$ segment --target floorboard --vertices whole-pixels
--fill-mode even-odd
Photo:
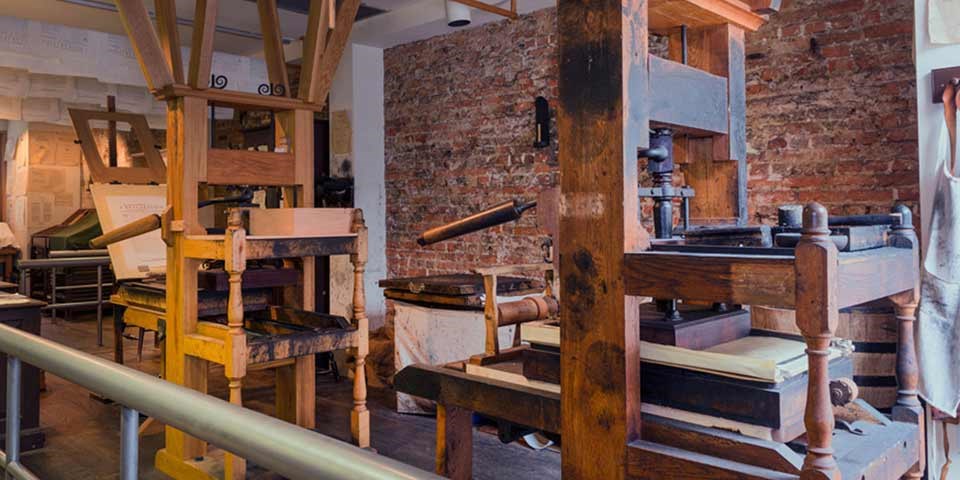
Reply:
[[[41,478],[82,480],[119,478],[119,406],[98,401],[82,388],[50,375],[46,375],[46,389],[41,398],[41,424],[47,435],[47,447],[24,455],[23,462]],[[432,417],[399,414],[392,410],[389,391],[371,389],[370,396],[372,446],[381,454],[427,470],[433,469],[435,421]],[[503,444],[493,435],[474,430],[474,479],[539,479],[560,477],[559,453],[548,450],[537,452],[517,443]],[[351,404],[351,384],[345,379],[335,383],[329,376],[319,376],[318,381],[317,421],[321,433],[346,441],[350,436],[349,411]],[[104,332],[104,347],[96,346],[96,323],[83,316],[75,315],[72,321],[44,318],[43,336],[68,346],[108,359],[112,359],[112,327]],[[250,373],[244,393],[245,407],[273,415],[273,374],[269,372]],[[153,348],[152,334],[148,334],[142,362],[136,362],[136,341],[125,340],[127,366],[152,374],[159,372],[159,350]],[[140,452],[140,478],[148,480],[166,478],[153,467],[153,455],[163,444],[162,433],[142,437]],[[220,368],[211,370],[211,393],[225,399],[228,390]],[[253,479],[272,479],[276,476],[252,467],[247,477]]]

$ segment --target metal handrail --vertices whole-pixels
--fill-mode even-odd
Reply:
[[[22,361],[83,387],[123,405],[122,421],[121,478],[131,480],[136,478],[137,453],[137,411],[142,412],[178,429],[289,478],[397,479],[440,478],[433,474],[326,436],[125,367],[0,323],[0,352],[8,354],[7,397],[7,448],[0,458],[6,465],[6,473],[22,479],[36,478],[19,462],[19,415],[20,365]]]
[[[75,308],[81,308],[96,307],[97,335],[97,346],[103,346],[103,304],[105,300],[103,293],[103,268],[111,265],[110,256],[103,256],[98,252],[106,252],[106,250],[86,250],[90,256],[76,256],[67,251],[52,251],[51,254],[57,253],[57,258],[35,259],[24,259],[17,262],[23,275],[19,292],[29,297],[31,293],[30,269],[51,269],[50,282],[50,302],[43,310],[52,312],[56,317],[56,310],[63,310]],[[56,269],[72,267],[96,267],[96,301],[69,302],[57,304],[57,292],[65,287],[56,286]]]

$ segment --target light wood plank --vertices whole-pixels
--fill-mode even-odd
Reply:
[[[326,47],[328,35],[331,28],[330,24],[333,19],[333,8],[330,1],[325,0],[311,2],[308,17],[308,25],[306,35],[303,42],[304,47],[301,73],[298,96],[302,100],[310,102],[317,102],[314,89],[315,80],[323,74],[319,71],[322,65],[321,59]]]
[[[161,44],[145,6],[142,0],[115,0],[124,28],[133,46],[134,50],[147,84],[148,90],[157,90],[174,83],[173,74],[166,60]]]
[[[326,42],[326,47],[320,59],[319,66],[313,69],[307,96],[307,102],[313,104],[323,104],[325,101],[351,32],[360,4],[360,0],[344,0],[339,7],[336,14],[336,26]]]
[[[196,0],[194,19],[188,78],[188,85],[193,88],[202,90],[208,88],[211,78],[211,70],[213,51],[213,44],[219,0]]]
[[[175,0],[155,0],[155,9],[156,15],[157,31],[162,50],[172,70],[174,83],[184,83],[184,74],[179,35],[177,23]]]
[[[264,56],[268,72],[269,82],[274,85],[280,85],[283,89],[282,97],[290,97],[288,74],[284,57],[282,36],[280,25],[276,0],[257,0],[257,5],[264,45]],[[318,3],[315,0],[311,3]]]
[[[213,185],[248,185],[279,186],[296,185],[297,180],[295,174],[295,157],[289,153],[264,152],[243,150],[209,149],[207,153],[206,168],[206,183]]]

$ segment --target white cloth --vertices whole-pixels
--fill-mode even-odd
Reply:
[[[960,43],[960,0],[929,0],[928,4],[929,10],[929,14],[928,23],[931,42],[935,44],[947,44]]]
[[[948,136],[944,125],[938,158],[937,181],[929,230],[929,238],[922,274],[921,297],[916,325],[916,338],[920,375],[920,393],[923,399],[936,408],[955,417],[960,399],[960,311],[960,178],[953,176],[949,169],[950,164]]]

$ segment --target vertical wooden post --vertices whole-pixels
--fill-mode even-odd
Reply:
[[[368,448],[370,444],[369,423],[370,413],[366,405],[367,390],[365,374],[365,360],[369,350],[368,339],[368,333],[369,327],[365,307],[364,272],[367,261],[367,231],[361,210],[355,209],[352,230],[357,233],[357,252],[350,256],[354,269],[353,317],[359,334],[359,341],[356,350],[356,359],[353,390],[354,404],[351,414],[351,431],[354,442],[361,448]]]
[[[184,256],[184,235],[201,229],[197,217],[197,182],[199,165],[206,154],[207,125],[205,100],[192,97],[179,97],[168,102],[167,142],[168,150],[167,181],[167,200],[172,216],[167,253],[167,280],[166,301],[167,339],[165,343],[165,363],[164,372],[168,381],[206,393],[207,387],[207,362],[184,354],[184,337],[196,330],[197,316],[197,276],[199,261]],[[205,455],[205,443],[168,426],[165,433],[166,447],[157,454],[159,464],[169,460],[177,461],[196,458]]]
[[[647,89],[647,2],[643,0],[558,0],[558,17],[560,61],[558,125],[561,189],[559,237],[561,322],[561,372],[562,470],[565,478],[593,478],[616,479],[625,477],[627,443],[639,438],[640,429],[639,314],[637,299],[625,296],[623,277],[623,253],[637,251],[649,245],[646,233],[639,224],[637,150],[648,141]]]
[[[840,471],[833,455],[832,440],[834,420],[829,391],[829,348],[838,320],[837,282],[839,252],[829,236],[827,209],[816,203],[810,203],[803,210],[803,233],[795,252],[796,286],[796,321],[807,345],[807,355],[809,364],[807,398],[804,420],[807,433],[808,447],[801,475],[803,480],[826,479],[840,480]]]
[[[484,312],[485,326],[485,356],[495,355],[499,353],[498,330],[499,325],[498,316],[498,309],[497,294],[498,284],[496,274],[483,275],[483,279],[485,294]]]
[[[471,411],[437,403],[436,473],[452,480],[468,480],[472,478],[472,443],[473,428]]]
[[[224,237],[224,264],[229,283],[227,313],[227,325],[226,350],[228,354],[224,368],[228,383],[230,403],[242,407],[242,381],[246,374],[247,351],[242,294],[242,275],[245,269],[246,260],[243,248],[245,239],[245,232],[242,226],[241,210],[233,209],[228,213],[227,230]],[[224,463],[226,480],[243,480],[246,475],[246,460],[226,451]]]
[[[897,399],[891,413],[894,420],[912,423],[919,425],[919,436],[918,441],[921,446],[918,462],[903,478],[918,479],[922,478],[925,468],[925,451],[924,412],[918,396],[919,372],[914,336],[914,326],[919,299],[919,253],[919,242],[913,227],[912,214],[909,208],[902,204],[894,207],[891,212],[901,214],[901,224],[894,227],[889,239],[891,245],[900,248],[912,248],[914,256],[915,288],[889,297],[895,306],[895,312],[898,323],[898,335],[896,373],[898,382]]]

